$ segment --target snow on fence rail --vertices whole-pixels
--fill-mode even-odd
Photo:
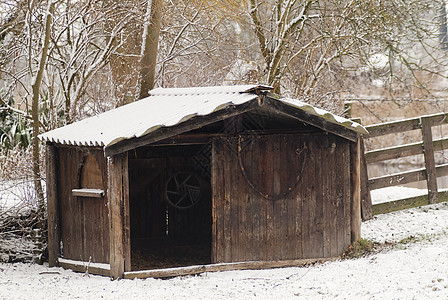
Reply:
[[[370,193],[371,190],[392,186],[426,180],[427,184],[428,194],[426,195],[377,204],[372,205],[372,214],[379,214],[413,207],[445,201],[448,201],[448,191],[439,191],[437,185],[437,177],[448,176],[448,164],[436,165],[435,161],[434,152],[448,149],[448,138],[433,140],[432,127],[437,125],[448,124],[448,114],[442,113],[429,115],[397,121],[365,126],[369,133],[364,139],[372,138],[385,135],[420,129],[422,134],[422,142],[412,143],[365,152],[365,164],[364,173],[366,189],[366,193]],[[424,154],[425,168],[391,174],[379,177],[372,178],[368,179],[366,164],[372,163],[376,163],[387,160],[422,154]],[[365,196],[370,199],[370,195]]]

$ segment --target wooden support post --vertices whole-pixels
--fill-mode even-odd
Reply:
[[[57,174],[58,156],[56,147],[50,143],[46,143],[46,181],[47,203],[47,212],[48,216],[47,220],[48,224],[48,244],[49,266],[51,267],[58,266],[59,247],[60,239],[59,216],[58,204],[57,183]]]
[[[350,149],[350,153],[351,185],[351,242],[353,243],[359,241],[361,238],[361,152],[361,137],[358,137],[357,143],[351,143]]]
[[[372,208],[372,204],[369,186],[368,181],[368,173],[366,159],[365,154],[364,141],[361,137],[360,142],[361,170],[360,178],[361,182],[360,181],[361,187],[361,208],[362,220],[369,220],[373,217]]]
[[[432,125],[430,117],[420,117],[420,124],[422,133],[424,149],[425,166],[427,175],[427,182],[428,194],[430,203],[436,203],[438,199],[437,177],[435,164],[433,142],[432,133],[431,129]]]
[[[115,279],[122,278],[125,270],[125,266],[126,256],[130,262],[130,254],[129,235],[129,228],[125,228],[128,222],[128,218],[124,215],[130,210],[126,207],[129,203],[128,194],[129,196],[128,177],[128,173],[127,169],[128,163],[127,154],[119,154],[108,158],[108,187],[107,192],[109,211],[109,219],[110,229],[109,233],[110,237],[110,275]]]

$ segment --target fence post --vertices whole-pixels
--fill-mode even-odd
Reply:
[[[432,133],[431,129],[432,125],[431,121],[429,117],[420,117],[420,123],[422,134],[424,150],[425,165],[427,176],[427,182],[428,194],[430,203],[436,203],[438,200],[437,175],[436,172],[434,154]]]

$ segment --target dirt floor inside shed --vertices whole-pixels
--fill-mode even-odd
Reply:
[[[196,265],[209,264],[211,263],[211,244],[204,241],[198,242],[193,242],[165,239],[159,239],[157,240],[141,240],[137,242],[132,246],[131,261],[131,265],[132,271],[157,269]]]

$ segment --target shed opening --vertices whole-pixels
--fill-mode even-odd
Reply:
[[[131,270],[145,270],[211,263],[212,201],[210,176],[211,144],[201,144],[200,145],[150,146],[138,148],[129,153],[131,248]]]

